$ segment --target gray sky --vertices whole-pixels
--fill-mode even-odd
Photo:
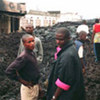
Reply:
[[[49,11],[54,10],[52,11],[59,10],[62,12],[71,12],[80,13],[78,14],[83,16],[83,18],[89,18],[100,17],[100,0],[6,0],[6,1],[21,2],[25,2],[27,7],[27,10],[31,9],[36,10],[45,11]]]

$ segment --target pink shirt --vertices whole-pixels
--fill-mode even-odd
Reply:
[[[62,49],[58,46],[56,49],[57,51],[54,56],[55,60],[57,59],[57,55],[60,51]]]

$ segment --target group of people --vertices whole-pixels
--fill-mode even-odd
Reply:
[[[52,69],[48,79],[48,84],[46,100],[85,100],[85,90],[84,83],[83,74],[85,71],[85,65],[86,67],[84,56],[84,49],[83,44],[87,37],[87,35],[89,32],[89,30],[86,25],[84,20],[84,24],[80,26],[77,28],[77,32],[79,37],[78,39],[74,41],[71,39],[71,35],[69,30],[68,29],[64,27],[58,28],[56,32],[55,31],[55,36],[56,42],[58,46],[57,48],[57,52],[55,54],[55,59],[51,67]],[[11,79],[15,80],[21,83],[21,100],[38,100],[39,92],[40,88],[39,81],[40,76],[39,67],[38,67],[42,61],[43,59],[43,49],[42,44],[40,39],[33,34],[34,27],[32,25],[28,24],[25,29],[25,35],[23,35],[21,39],[17,58],[7,67],[6,72],[5,70],[7,76]],[[96,28],[100,25],[96,24],[94,27],[93,39],[94,37],[94,33],[95,35],[97,31]],[[97,56],[97,60],[99,60],[99,56]],[[97,46],[96,42],[95,43],[95,46]]]
[[[95,57],[95,62],[96,62],[100,63],[100,20],[99,19],[95,19],[95,25],[94,23],[92,30],[93,28],[92,36],[92,40],[91,40],[93,45]],[[82,25],[80,25],[77,29],[77,33],[81,33],[81,31],[83,31],[87,34],[86,39],[88,39],[89,32],[89,28],[86,24],[86,21],[84,20]],[[85,39],[85,38],[84,37],[84,39]]]
[[[25,35],[23,35],[20,41],[20,44],[18,52],[18,57],[10,64],[6,70],[6,73],[9,78],[17,81],[21,83],[22,84],[21,87],[21,100],[38,100],[39,90],[40,86],[39,85],[39,81],[38,83],[40,76],[39,67],[38,67],[42,61],[43,59],[43,49],[42,44],[40,39],[33,34],[34,28],[31,24],[27,24],[29,25],[26,25],[25,32],[24,30]]]

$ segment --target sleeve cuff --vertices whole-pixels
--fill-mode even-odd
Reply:
[[[61,79],[58,78],[55,83],[58,87],[66,91],[69,90],[70,86],[71,85],[66,84],[59,80]]]

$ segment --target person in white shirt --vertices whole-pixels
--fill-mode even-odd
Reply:
[[[87,24],[86,26],[86,20],[83,20],[81,26],[80,24],[76,30],[77,35],[78,34],[82,31],[86,32],[87,36],[89,33],[89,28]]]

